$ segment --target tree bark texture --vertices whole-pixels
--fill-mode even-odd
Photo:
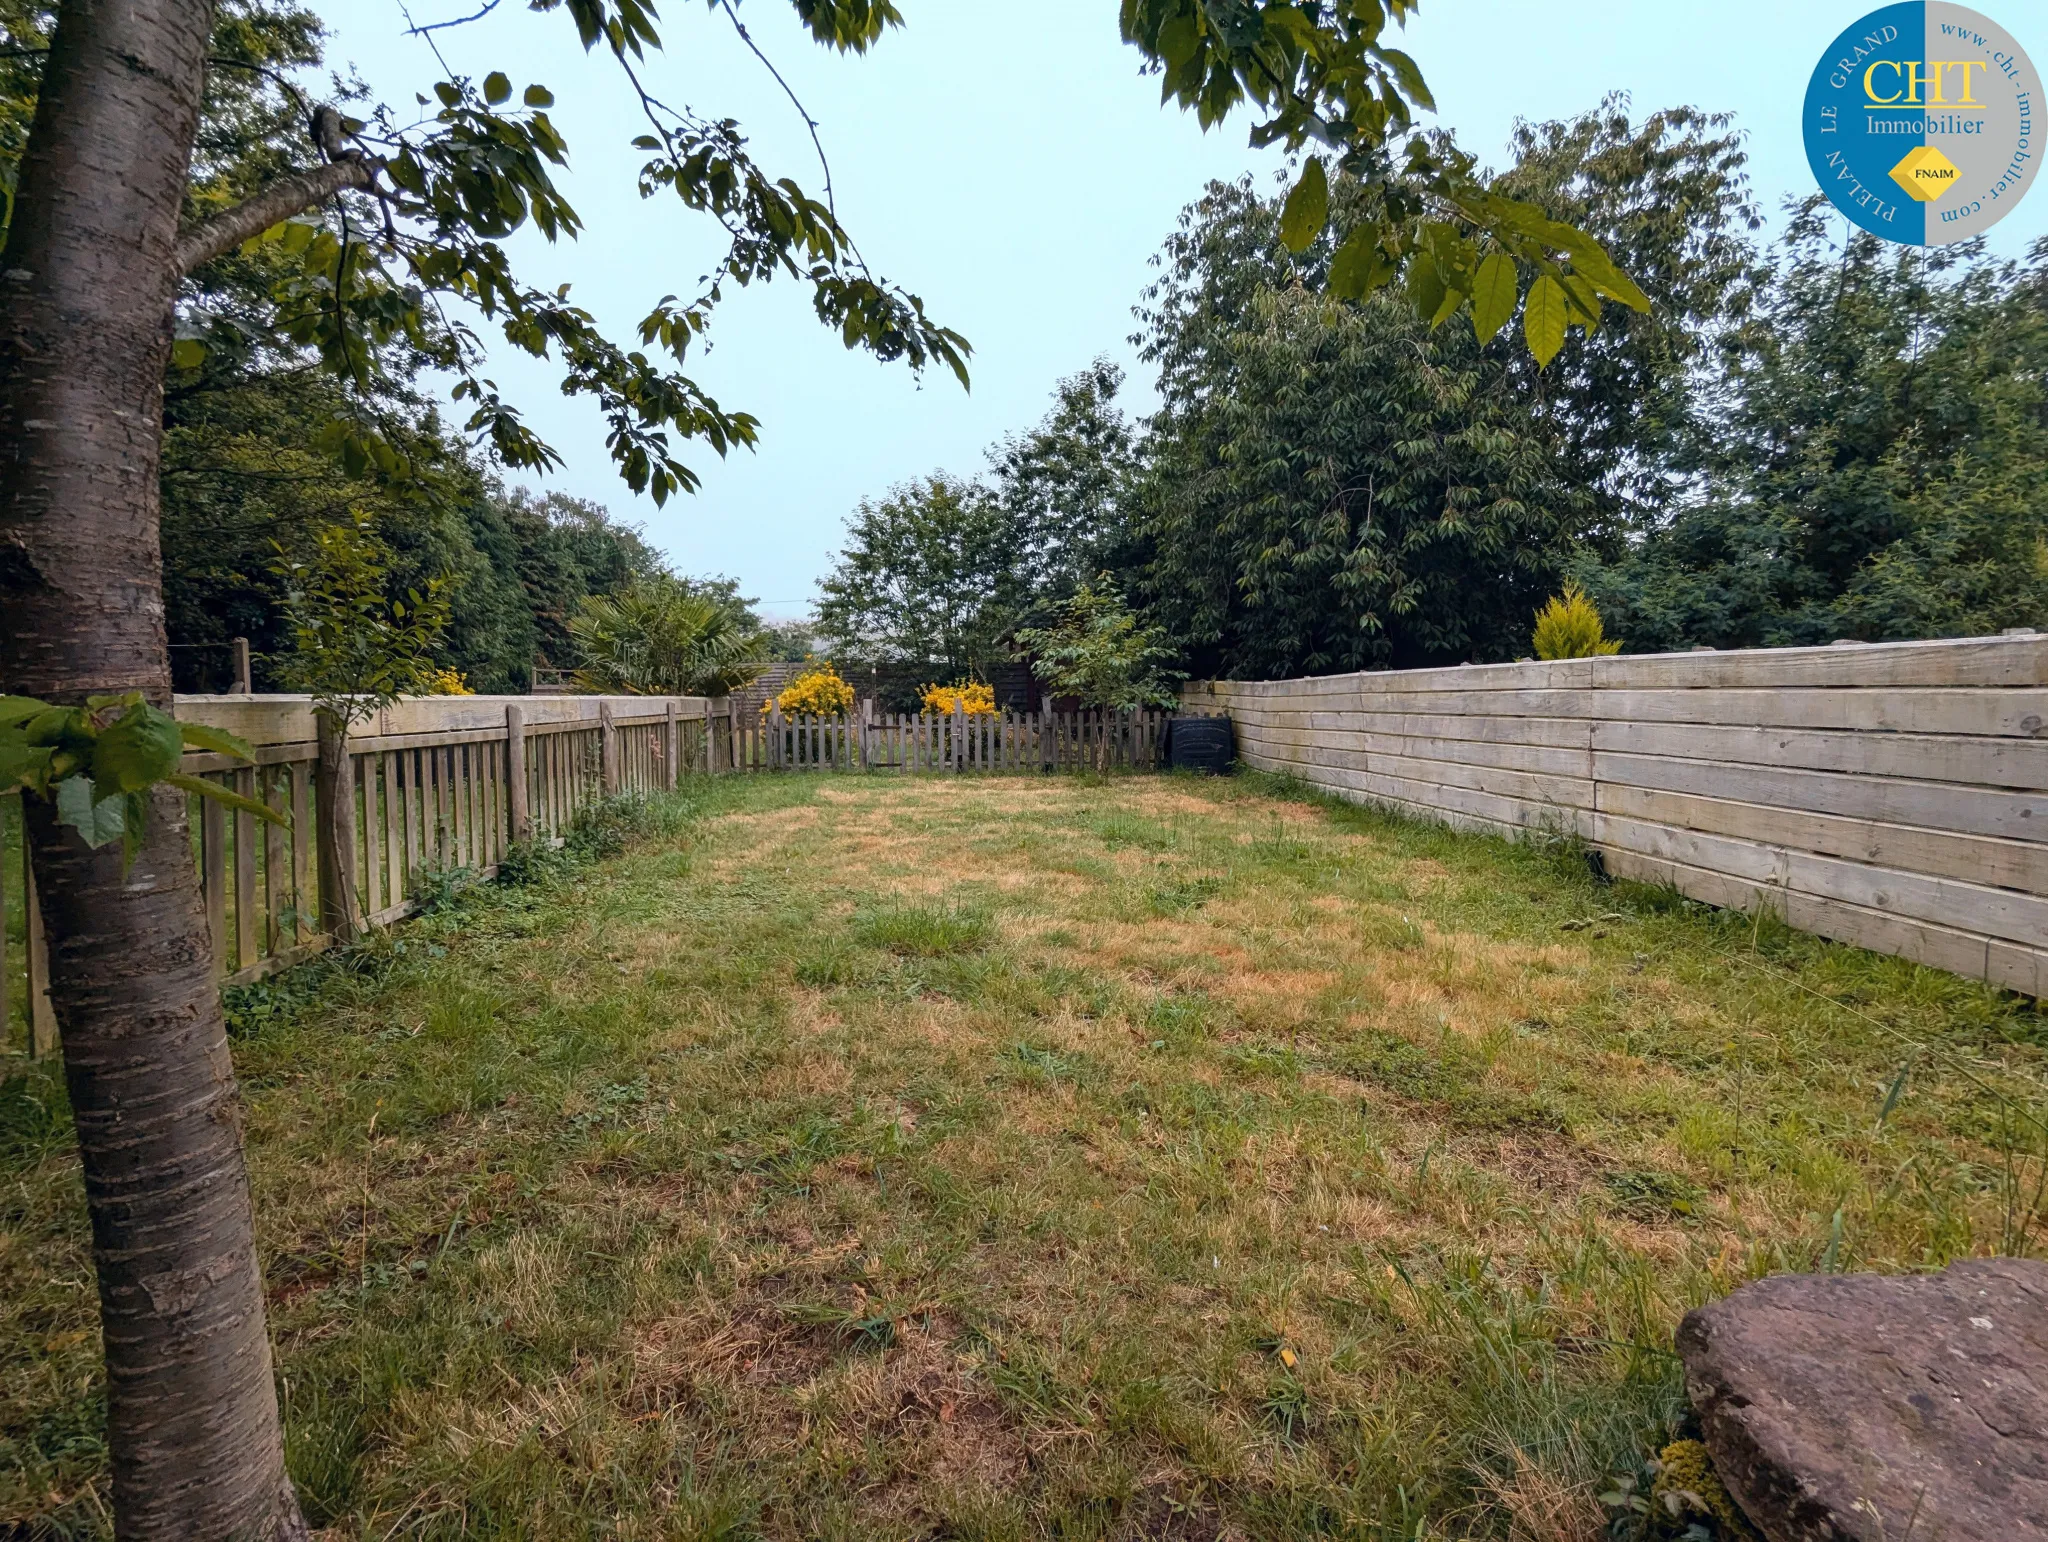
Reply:
[[[322,929],[341,942],[355,938],[363,928],[358,898],[356,794],[353,758],[348,748],[346,727],[322,713],[317,713],[316,807],[317,811],[319,911]]]
[[[344,160],[282,177],[245,202],[187,229],[178,241],[174,261],[179,272],[184,274],[236,248],[244,241],[346,189],[367,189],[374,184],[374,167],[365,160]]]
[[[101,1296],[117,1535],[126,1538],[274,1538],[306,1535],[287,1481],[241,1140],[240,1111],[180,793],[157,789],[144,847],[125,876],[118,842],[94,853],[32,798],[27,829],[51,957],[50,984],[79,1138]],[[160,706],[170,703],[158,529],[161,380],[170,341],[180,203],[197,122],[212,18],[209,0],[63,0],[19,180],[12,228],[0,264],[0,689],[73,704],[92,693],[139,689]]]

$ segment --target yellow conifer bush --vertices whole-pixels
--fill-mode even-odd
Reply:
[[[961,709],[967,715],[995,715],[997,711],[992,684],[962,680],[949,685],[928,684],[921,695],[925,711],[949,716]]]
[[[1554,597],[1537,613],[1533,644],[1537,659],[1554,660],[1613,655],[1619,653],[1622,641],[1606,639],[1602,619],[1596,607],[1577,582],[1567,582],[1561,596]]]
[[[834,665],[826,664],[798,676],[772,702],[786,717],[803,716],[831,717],[851,712],[856,700],[854,688],[839,675]],[[767,712],[769,704],[764,702],[763,712]]]

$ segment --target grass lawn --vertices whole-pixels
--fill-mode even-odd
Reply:
[[[294,1477],[329,1536],[601,1538],[1596,1538],[1607,1521],[1597,1495],[1676,1433],[1684,1409],[1669,1337],[1684,1309],[1764,1272],[1822,1267],[1908,1270],[2035,1243],[2044,1018],[1991,990],[1626,886],[1597,887],[1574,852],[1511,846],[1322,802],[1266,781],[755,777],[698,785],[625,853],[525,886],[476,889],[352,959],[242,994],[237,1045]],[[10,1060],[0,1134],[0,1535],[99,1535],[104,1523],[96,1311],[80,1186],[55,1078]]]

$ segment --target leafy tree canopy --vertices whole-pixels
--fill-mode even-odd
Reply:
[[[1579,564],[1587,588],[1632,649],[1773,646],[1993,633],[2010,626],[2048,626],[2048,241],[2022,262],[1989,260],[1978,242],[1924,252],[1853,231],[1843,241],[1818,198],[1803,207],[1782,243],[1758,317],[1728,361],[1720,409],[1702,424],[1692,447],[1693,493],[1616,559]]]
[[[1538,371],[1528,353],[1499,336],[1497,308],[1456,327],[1409,292],[1342,306],[1320,292],[1355,228],[1371,228],[1383,191],[1345,180],[1333,188],[1333,230],[1297,251],[1286,238],[1287,200],[1262,198],[1248,181],[1212,185],[1167,243],[1140,312],[1142,356],[1158,367],[1162,408],[1149,425],[1122,548],[1133,594],[1178,641],[1195,672],[1272,676],[1512,657],[1525,650],[1532,614],[1579,550],[1616,550],[1627,528],[1669,494],[1671,450],[1701,411],[1702,368],[1718,339],[1743,327],[1754,277],[1745,234],[1753,220],[1738,146],[1724,120],[1680,109],[1633,121],[1618,99],[1578,119],[1520,129],[1516,164],[1498,180],[1624,249],[1655,304],[1646,315],[1607,304]]]

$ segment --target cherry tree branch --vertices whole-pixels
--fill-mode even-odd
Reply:
[[[175,259],[179,273],[188,273],[292,215],[319,204],[342,190],[367,190],[374,186],[376,164],[371,159],[351,157],[283,177],[246,201],[187,228],[179,235]]]

